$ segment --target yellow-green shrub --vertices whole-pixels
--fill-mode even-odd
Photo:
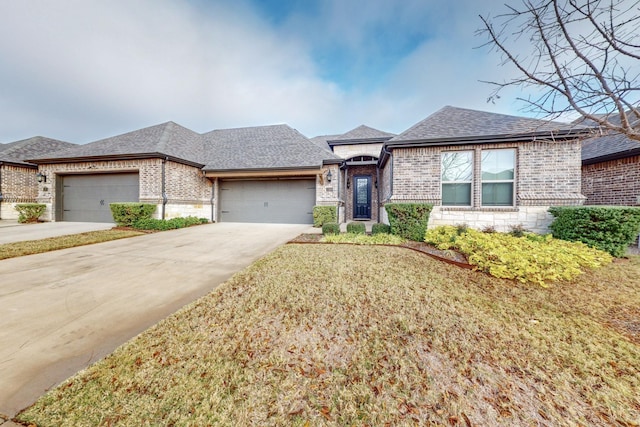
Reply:
[[[474,265],[477,269],[488,273],[496,277],[517,280],[523,283],[534,283],[544,286],[551,282],[562,280],[570,280],[582,273],[585,268],[596,268],[610,262],[612,258],[609,254],[589,247],[581,242],[569,242],[554,238],[550,235],[543,236],[530,233],[521,238],[502,233],[484,233],[476,230],[450,226],[444,226],[429,230],[425,234],[425,242],[432,244],[442,250],[454,249],[466,255],[470,264]]]
[[[369,235],[358,233],[344,233],[346,234],[326,235],[323,239],[324,242],[333,243],[349,243],[367,245],[383,244],[398,245],[406,242],[406,239],[396,235],[380,233],[373,235]]]

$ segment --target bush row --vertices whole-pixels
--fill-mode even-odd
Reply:
[[[322,227],[326,223],[337,223],[337,206],[314,206],[313,211],[313,217],[314,227]]]
[[[633,243],[640,232],[640,207],[577,206],[575,207],[553,207],[548,210],[555,218],[550,227],[554,237],[569,241],[578,241],[607,252],[613,256],[618,257],[624,256],[629,245]]]
[[[424,240],[442,250],[454,249],[466,255],[469,262],[480,270],[499,278],[513,279],[525,283],[535,283],[545,287],[549,282],[560,280],[569,280],[582,273],[585,268],[596,268],[610,262],[612,258],[608,253],[592,248],[580,242],[569,242],[554,238],[550,235],[542,235],[527,233],[521,238],[505,233],[485,233],[464,227],[443,226],[426,231]]]
[[[152,214],[156,211],[156,205],[154,204],[136,203],[132,202],[130,203],[111,203],[110,208],[114,221],[119,226],[130,227],[137,221],[145,219],[150,219]]]
[[[32,203],[15,204],[15,208],[19,215],[18,220],[19,223],[28,223],[37,222],[40,216],[44,213],[46,209],[46,205],[42,204]]]
[[[157,230],[161,231],[188,227],[190,226],[208,223],[208,219],[189,216],[190,217],[182,217],[166,220],[147,218],[136,220],[132,225],[133,228],[141,230]]]
[[[433,207],[433,204],[415,203],[386,203],[385,209],[389,218],[391,233],[413,241],[423,241],[427,227],[430,213]]]

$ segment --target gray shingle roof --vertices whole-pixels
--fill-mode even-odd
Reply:
[[[633,156],[640,154],[640,142],[632,140],[622,134],[609,134],[602,136],[585,139],[582,144],[582,161],[586,164],[602,161]]]
[[[377,139],[381,141],[387,140],[395,136],[395,134],[382,131],[363,125],[361,125],[339,136],[327,141],[335,141],[368,140],[375,140]]]
[[[34,157],[45,156],[50,153],[78,146],[76,144],[39,136],[38,136],[10,143],[0,145],[0,161],[11,162],[11,163],[29,165],[25,160],[30,159]]]
[[[312,142],[296,130],[286,125],[266,126],[216,130],[203,135],[206,154],[204,170],[215,171],[245,169],[263,169],[319,167],[323,164],[323,160],[338,159],[335,155]]]
[[[391,142],[404,141],[449,139],[496,136],[504,136],[567,131],[574,129],[585,129],[579,125],[547,121],[473,110],[446,106],[389,141]]]
[[[331,151],[331,149],[327,141],[334,139],[340,136],[341,135],[320,135],[322,136],[318,136],[310,138],[309,139],[310,141],[324,149],[327,150]]]
[[[191,162],[202,164],[201,159],[203,150],[200,135],[173,122],[164,123],[82,145],[78,145],[73,148],[53,153],[47,156],[39,156],[35,161],[74,158],[88,158],[104,156],[114,156],[135,155],[156,153],[181,159]]]

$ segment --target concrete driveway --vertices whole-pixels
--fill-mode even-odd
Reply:
[[[210,292],[233,274],[292,238],[310,228],[305,225],[243,224],[218,223],[104,243],[0,261],[0,423],[35,402],[45,391],[61,382],[76,372],[112,352],[115,348],[188,303]]]
[[[75,222],[48,222],[33,224],[21,224],[16,221],[4,220],[0,220],[0,244],[11,243],[20,241],[35,240],[66,235],[75,234],[92,231],[105,230],[113,228],[115,223],[97,223]]]

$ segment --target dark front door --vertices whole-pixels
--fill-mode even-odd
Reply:
[[[371,176],[354,176],[354,206],[353,219],[371,219]]]

